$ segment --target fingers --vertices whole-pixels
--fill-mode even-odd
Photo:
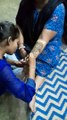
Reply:
[[[35,106],[32,108],[30,108],[32,112],[36,112],[36,110]]]
[[[20,60],[22,63],[27,63],[29,59],[26,57],[25,58]]]
[[[35,65],[36,61],[33,54],[34,53],[30,53],[30,54],[25,57],[25,58],[20,60],[22,63],[23,64]]]

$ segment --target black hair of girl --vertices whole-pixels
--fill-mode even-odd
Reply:
[[[34,31],[33,28],[33,15],[35,8],[35,0],[22,0],[20,4],[18,12],[16,18],[16,23],[18,24],[22,31],[24,36],[24,38],[26,42],[27,43],[29,43],[27,44],[31,46],[29,47],[33,47],[40,34],[41,33],[44,26],[44,25],[51,16],[53,12],[57,5],[58,5],[64,1],[65,0],[49,0],[47,4],[45,6],[40,13],[38,20],[34,28]],[[45,15],[45,16],[42,15],[46,14]]]
[[[4,22],[0,22],[0,42],[4,41],[4,40],[9,38],[10,36],[13,41],[17,38],[19,37],[20,31],[19,33],[19,28],[11,22],[7,21],[2,21]]]

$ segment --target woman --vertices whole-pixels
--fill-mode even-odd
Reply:
[[[53,69],[55,68],[58,63],[60,57],[59,57],[61,50],[62,42],[62,38],[64,26],[64,22],[65,12],[64,6],[62,2],[64,1],[62,0],[22,0],[20,4],[20,5],[16,18],[16,22],[21,29],[23,33],[24,39],[24,41],[26,48],[27,53],[33,53],[34,56],[36,60],[36,91],[40,87],[46,78],[46,76],[50,74]],[[35,96],[34,96],[32,101],[31,110],[34,106],[35,100]]]

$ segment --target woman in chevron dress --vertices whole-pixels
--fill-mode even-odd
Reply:
[[[59,55],[61,51],[62,41],[62,37],[64,28],[64,24],[65,10],[63,3],[63,0],[22,0],[20,4],[20,5],[16,18],[16,22],[19,27],[20,27],[23,33],[25,46],[26,46],[26,52],[30,54],[30,53],[34,53],[33,54],[36,60],[36,69],[35,67],[36,73],[36,92],[40,86],[41,86],[45,79],[47,75],[51,73],[58,63],[60,57]],[[31,102],[30,106],[33,112],[34,109],[35,111],[35,94]],[[31,67],[34,68],[34,66]]]

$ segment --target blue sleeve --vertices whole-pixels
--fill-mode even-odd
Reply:
[[[57,32],[59,32],[63,29],[64,25],[64,21],[65,13],[65,9],[63,4],[61,4],[57,6],[53,13],[51,17],[47,22],[44,27],[44,28]]]
[[[23,100],[24,101],[28,103],[32,100],[32,98],[35,93],[35,83],[32,79],[28,79],[27,83],[25,83],[19,79],[17,78],[16,77],[13,72],[10,66],[5,66],[1,72],[1,77],[6,87],[6,89],[16,97]]]

